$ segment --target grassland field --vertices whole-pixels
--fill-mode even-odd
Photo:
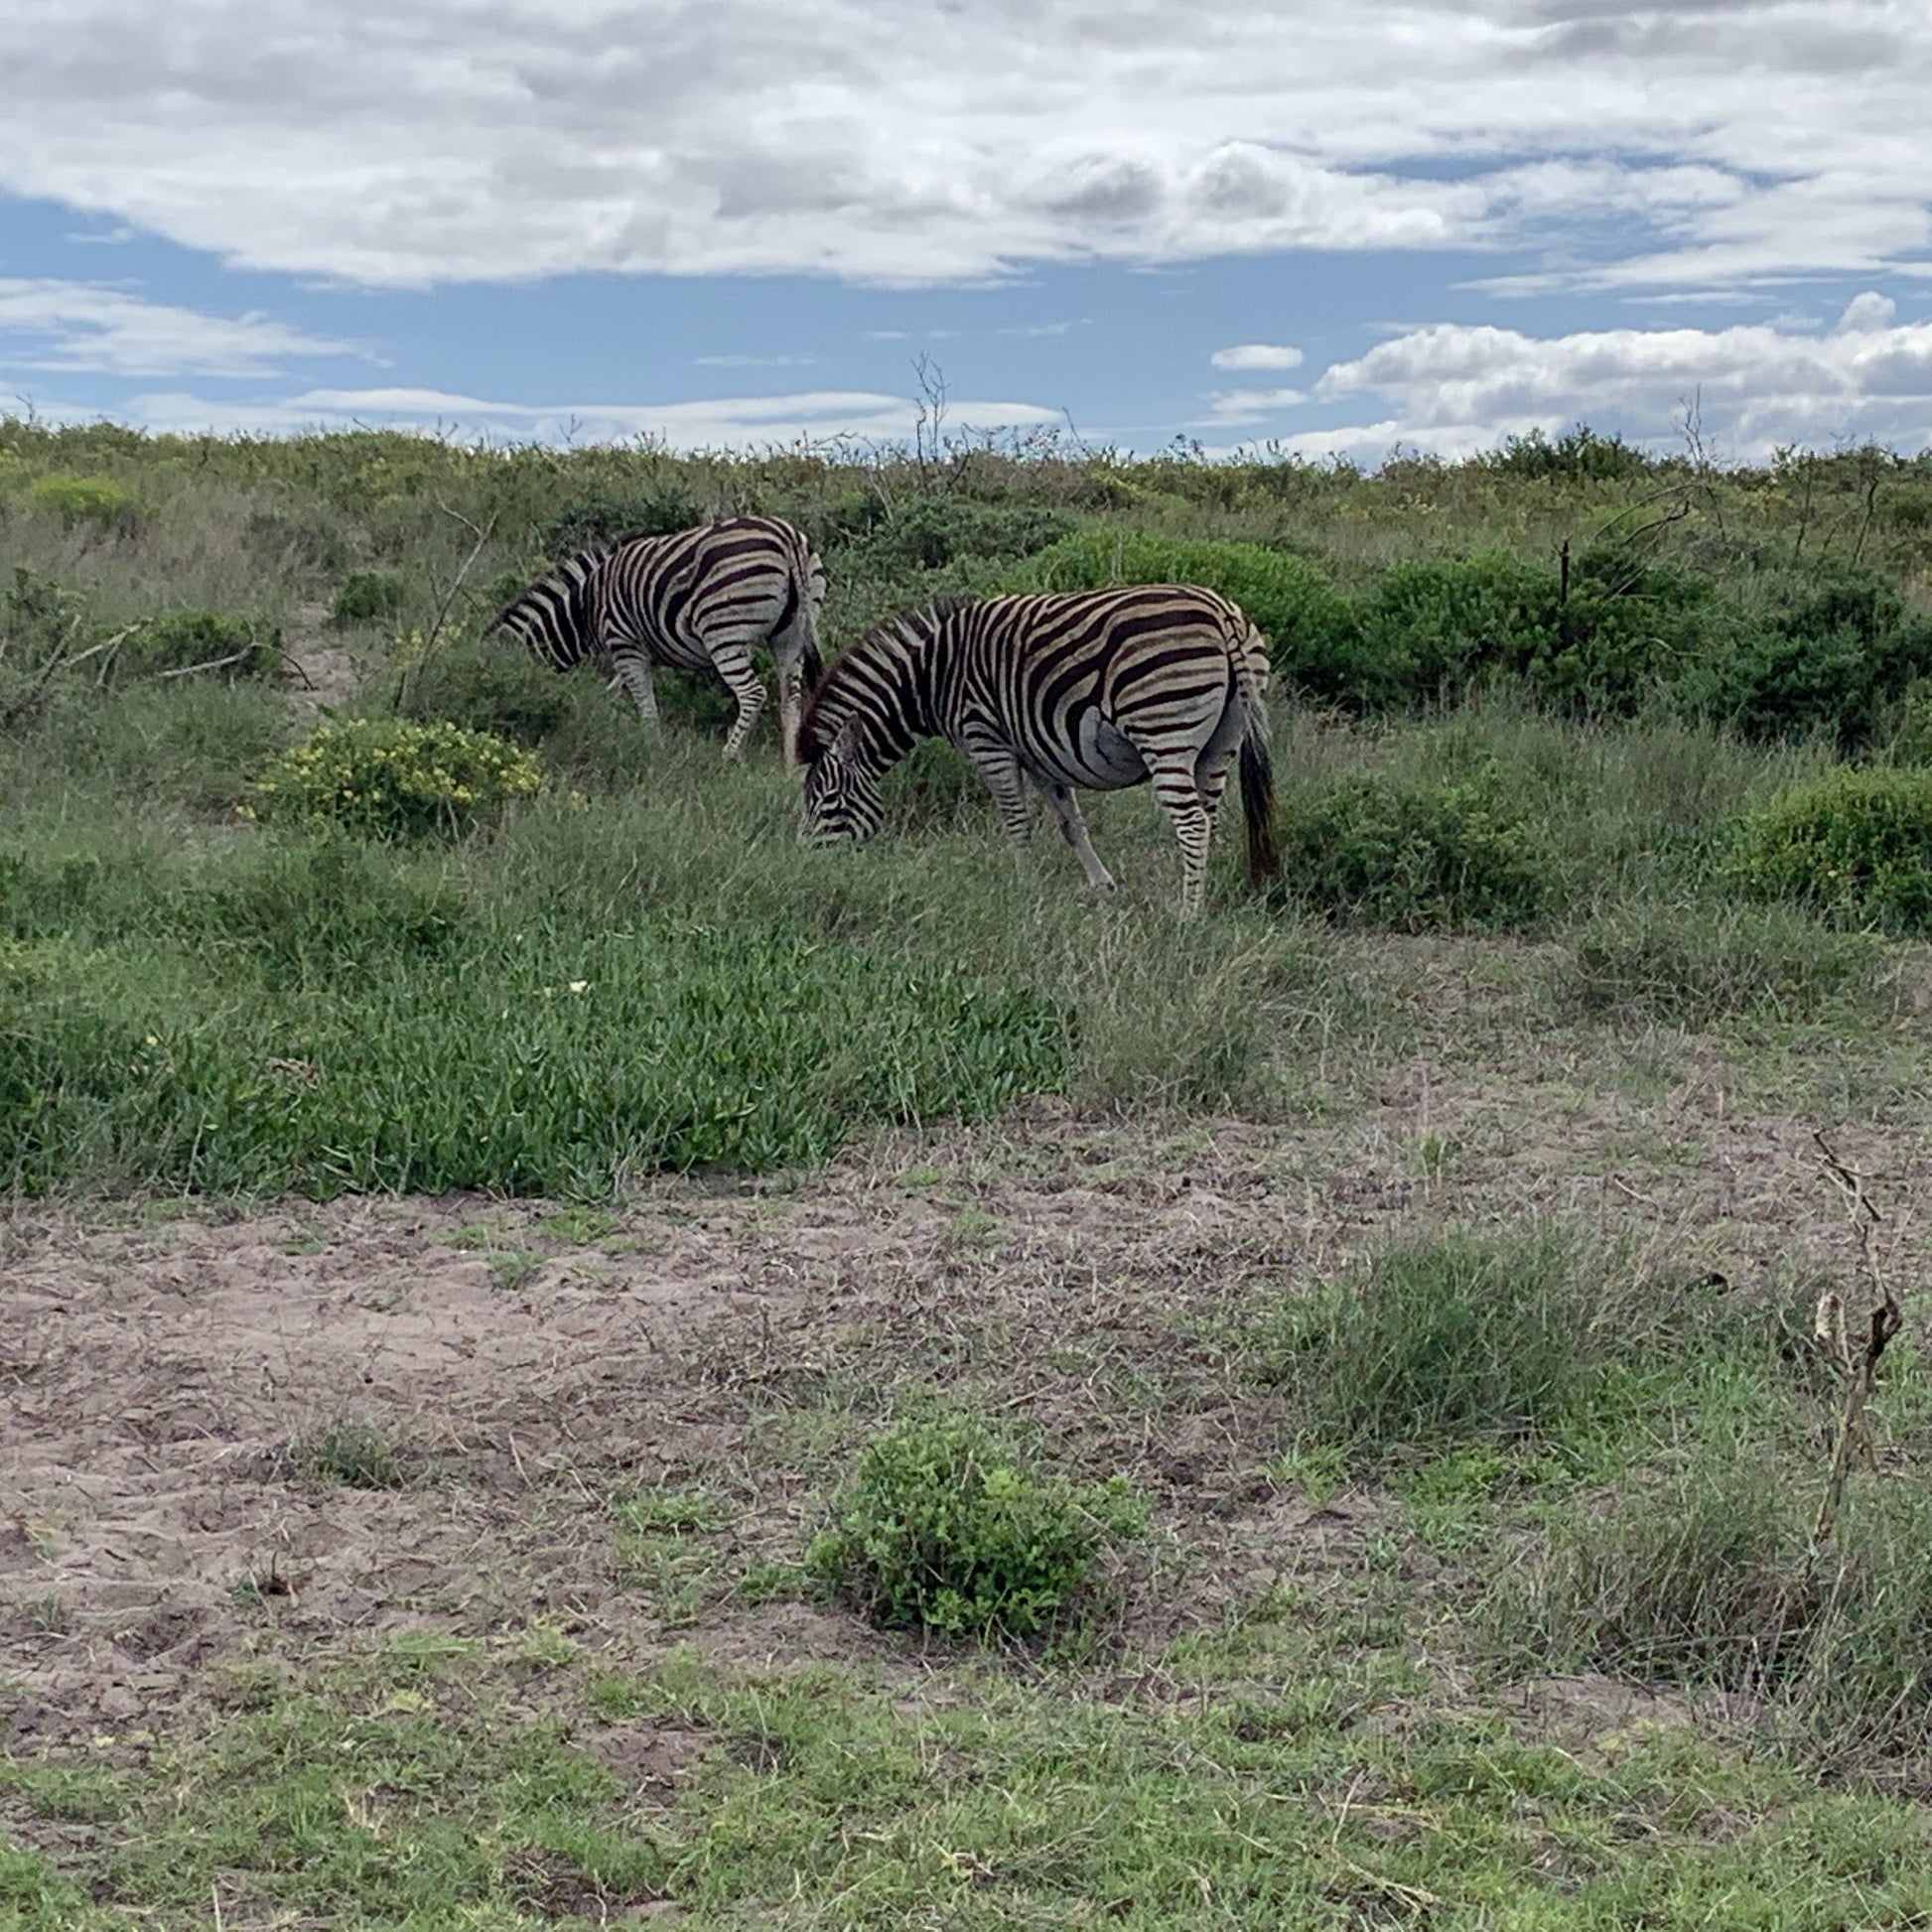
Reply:
[[[1932,1163],[1932,464],[1857,450],[1723,472],[1582,433],[1451,466],[1396,458],[1379,471],[960,444],[933,458],[471,450],[397,435],[197,441],[1,423],[0,453],[0,1927],[1013,1927],[1854,1928],[1932,1925],[1932,1380],[1924,1362]],[[666,675],[660,740],[589,668],[559,678],[478,632],[504,595],[581,541],[754,508],[797,521],[828,563],[827,649],[934,596],[1184,576],[1237,595],[1271,639],[1282,885],[1252,896],[1226,827],[1201,920],[1173,916],[1173,845],[1145,791],[1094,798],[1087,816],[1122,893],[1092,899],[1056,837],[1014,855],[972,775],[935,746],[896,773],[886,834],[862,851],[805,851],[768,716],[741,768],[722,764],[723,691]],[[1843,1389],[1811,1338],[1815,1305],[1835,1290],[1862,1335],[1876,1272],[1903,1307],[1871,1397],[1873,1453],[1820,1534]],[[424,836],[380,803],[467,744],[486,732],[511,796],[449,772]],[[941,1589],[891,1553],[996,1466]],[[301,792],[300,759],[362,735],[390,759]],[[1827,1150],[1878,1216],[1863,1242]]]

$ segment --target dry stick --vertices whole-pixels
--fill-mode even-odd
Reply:
[[[435,614],[421,652],[413,665],[405,666],[398,678],[395,701],[400,707],[411,669],[419,670],[427,661],[439,637],[450,611],[470,572],[488,541],[500,511],[493,508],[482,528],[460,512],[452,509],[438,498],[438,507],[463,525],[475,538],[472,550],[454,577]]]
[[[253,655],[260,646],[252,641],[240,650],[219,658],[188,666],[178,667],[156,673],[157,679],[177,678],[206,671],[215,671],[234,665]]]
[[[1813,1133],[1828,1176],[1840,1187],[1859,1235],[1862,1261],[1876,1300],[1869,1313],[1867,1334],[1861,1354],[1853,1357],[1844,1297],[1830,1288],[1820,1296],[1815,1314],[1814,1343],[1838,1374],[1844,1391],[1844,1403],[1830,1475],[1813,1534],[1814,1545],[1829,1537],[1841,1508],[1855,1457],[1870,1470],[1877,1466],[1866,1410],[1881,1356],[1902,1325],[1901,1309],[1880,1268],[1875,1237],[1883,1219],[1866,1194],[1863,1176],[1846,1166],[1820,1132]]]

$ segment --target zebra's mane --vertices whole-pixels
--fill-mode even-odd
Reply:
[[[655,541],[680,533],[637,530],[595,540],[560,560],[495,613],[483,627],[484,636],[509,621],[532,600],[543,594],[560,595],[575,611],[594,566],[621,549],[639,541]]]

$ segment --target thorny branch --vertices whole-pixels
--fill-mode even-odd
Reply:
[[[1820,1132],[1814,1134],[1826,1173],[1840,1189],[1858,1233],[1862,1263],[1873,1297],[1861,1349],[1855,1356],[1845,1296],[1830,1287],[1820,1296],[1815,1312],[1814,1342],[1838,1375],[1843,1389],[1843,1407],[1827,1489],[1814,1530],[1814,1543],[1820,1543],[1833,1532],[1855,1459],[1870,1470],[1877,1466],[1866,1409],[1881,1358],[1902,1325],[1902,1311],[1880,1265],[1877,1236],[1884,1220],[1865,1190],[1864,1177],[1846,1166]]]

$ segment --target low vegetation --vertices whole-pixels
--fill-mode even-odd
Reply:
[[[1916,1281],[1901,1205],[1922,1167],[1932,860],[1932,466],[1860,451],[1728,475],[1580,431],[1455,465],[1401,459],[1380,470],[964,446],[899,460],[466,450],[391,435],[196,442],[0,425],[0,1181],[25,1282],[114,1284],[156,1246],[199,1241],[120,1322],[148,1351],[109,1401],[151,1458],[186,1453],[349,1538],[386,1524],[388,1563],[352,1569],[360,1621],[305,1622],[307,1577],[247,1550],[216,1593],[246,1630],[197,1653],[193,1717],[94,1715],[37,1687],[0,1761],[0,1922],[92,1932],[138,1924],[1053,1926],[1914,1924],[1932,1914],[1929,1393],[1916,1307],[1877,1375],[1874,1449],[1829,1536],[1816,1515],[1843,1395],[1809,1339],[1822,1287],[1863,1312],[1870,1256]],[[573,547],[731,508],[790,516],[827,556],[829,651],[899,608],[940,597],[1185,578],[1235,595],[1270,641],[1283,879],[1252,897],[1224,825],[1203,920],[1172,917],[1173,844],[1144,792],[1089,801],[1123,893],[1090,899],[1057,836],[1015,859],[961,760],[929,746],[894,773],[885,836],[864,852],[805,851],[768,723],[738,770],[717,758],[730,701],[705,679],[664,677],[659,740],[590,664],[559,677],[482,627],[503,598]],[[274,1336],[292,1360],[354,1195],[450,1194],[432,1303],[408,1300],[418,1200],[380,1223],[389,1277],[329,1306],[330,1384],[244,1431],[238,1381],[167,1381],[207,1293],[206,1216],[277,1213]],[[92,1503],[57,1484],[19,1527],[1,1637],[17,1660],[190,1640],[102,1605]],[[363,1347],[399,1298],[451,1375],[480,1346],[489,1401],[431,1440],[419,1385]],[[1855,1142],[1883,1220],[1865,1257],[1818,1172],[1814,1129]],[[88,1351],[0,1338],[0,1372],[34,1404]],[[586,1325],[615,1307],[649,1344],[596,1361]],[[418,1547],[438,1524],[463,1543],[455,1584]]]

